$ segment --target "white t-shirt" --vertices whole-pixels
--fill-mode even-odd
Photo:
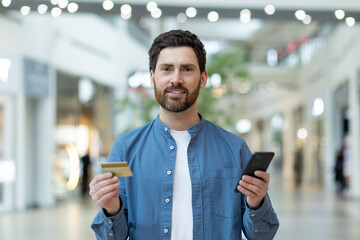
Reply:
[[[192,195],[191,180],[189,170],[187,152],[188,146],[191,138],[190,134],[186,131],[177,131],[171,130],[171,134],[176,142],[177,148],[176,160],[175,164],[173,186],[173,199],[172,212],[171,235],[171,240],[193,240],[193,225],[192,202]]]

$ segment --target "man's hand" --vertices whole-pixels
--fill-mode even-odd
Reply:
[[[108,172],[97,176],[93,179],[89,185],[90,189],[90,195],[95,203],[99,206],[105,209],[106,213],[111,216],[117,214],[120,210],[119,188],[120,184],[118,181],[118,177],[114,176],[114,178],[111,173]]]
[[[262,171],[255,171],[255,176],[256,176],[262,179],[260,179],[246,175],[245,174],[239,182],[239,183],[238,187],[237,187],[240,192],[247,196],[247,202],[248,206],[252,209],[256,209],[260,207],[265,196],[269,188],[269,186],[270,174],[266,172]]]

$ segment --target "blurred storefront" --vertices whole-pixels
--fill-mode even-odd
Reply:
[[[78,196],[88,184],[91,175],[98,172],[98,162],[100,157],[107,156],[111,147],[113,139],[113,91],[108,87],[95,82],[88,78],[67,74],[63,72],[57,72],[57,87],[55,144],[56,146],[54,164],[54,191],[57,199],[63,199],[72,196]],[[88,158],[83,158],[88,155],[90,162],[83,162]]]

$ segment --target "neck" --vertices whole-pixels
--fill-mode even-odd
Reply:
[[[190,127],[200,122],[200,118],[197,111],[196,104],[193,105],[193,106],[182,112],[171,112],[161,107],[160,108],[160,112],[159,117],[162,122],[173,130],[182,131],[186,130]]]

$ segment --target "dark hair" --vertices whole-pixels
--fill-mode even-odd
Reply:
[[[155,71],[156,66],[159,54],[160,54],[161,50],[167,47],[178,47],[187,46],[193,48],[198,60],[200,71],[201,73],[205,71],[206,59],[206,52],[203,44],[200,40],[197,35],[194,34],[189,31],[177,30],[172,30],[161,34],[155,38],[151,47],[148,52],[149,56],[149,69]]]

